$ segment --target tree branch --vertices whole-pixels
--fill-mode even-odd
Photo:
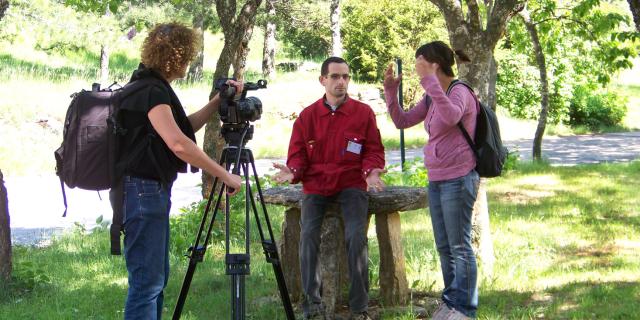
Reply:
[[[524,9],[527,0],[505,0],[503,1],[497,1],[488,18],[485,36],[488,38],[486,43],[496,43],[502,36],[506,26],[507,21],[515,14]]]
[[[481,20],[480,15],[479,8],[478,4],[476,0],[467,0],[467,6],[469,11],[468,14],[468,20],[471,28],[473,28],[477,30],[482,30]]]
[[[450,39],[453,39],[452,35],[456,34],[460,32],[464,32],[467,31],[458,27],[466,25],[466,23],[459,1],[457,4],[455,0],[428,0],[438,7],[443,14],[447,27]]]

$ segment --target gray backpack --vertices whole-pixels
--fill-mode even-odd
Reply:
[[[121,121],[118,116],[119,102],[127,96],[151,84],[152,79],[141,79],[127,84],[123,87],[113,88],[115,83],[105,89],[101,89],[99,83],[94,83],[91,90],[82,90],[71,95],[72,99],[65,117],[62,144],[54,153],[56,164],[56,173],[60,179],[65,209],[63,217],[67,214],[67,203],[64,185],[70,188],[77,188],[97,191],[110,189],[119,181],[121,173],[116,172],[116,160],[119,154],[118,144],[119,138],[126,134],[126,130],[120,126]],[[111,230],[111,247],[112,254],[120,254],[120,233],[122,229],[122,208],[114,208]]]

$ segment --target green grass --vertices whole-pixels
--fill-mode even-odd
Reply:
[[[627,96],[628,102],[628,111],[623,121],[624,127],[636,130],[640,129],[640,84],[630,85],[625,85],[624,88],[625,95]]]
[[[636,319],[640,317],[637,302],[640,298],[640,210],[640,199],[636,196],[640,183],[640,161],[624,164],[583,165],[574,167],[552,167],[542,164],[518,164],[517,168],[489,182],[489,198],[496,263],[493,275],[481,273],[479,319]],[[14,247],[14,286],[0,294],[0,319],[121,319],[126,290],[126,273],[123,258],[108,256],[108,232],[100,231],[85,235],[80,228],[75,232],[65,235],[46,248]],[[434,299],[443,287],[428,214],[426,209],[402,213],[402,231],[408,281],[415,295]],[[227,318],[229,314],[228,276],[224,275],[224,251],[217,236],[204,261],[198,265],[185,309],[185,319]],[[284,319],[271,266],[266,263],[254,233],[252,249],[251,275],[247,279],[247,303],[248,319]],[[187,263],[173,247],[171,258],[172,274],[166,291],[165,318],[172,314]],[[379,261],[377,241],[372,227],[369,233],[370,270],[373,300],[378,298]],[[277,235],[282,218],[282,208],[269,206],[269,212]],[[414,319],[408,313],[389,310],[382,319]],[[180,237],[190,236],[182,228]]]

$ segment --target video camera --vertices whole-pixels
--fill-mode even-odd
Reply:
[[[262,102],[256,97],[246,97],[247,91],[266,88],[267,82],[264,80],[259,80],[255,83],[249,82],[244,83],[244,89],[239,99],[235,100],[236,92],[236,88],[226,83],[229,80],[236,80],[233,78],[220,78],[215,81],[215,88],[219,91],[221,102],[219,113],[221,120],[224,124],[237,124],[247,122],[252,122],[261,118],[262,110]]]

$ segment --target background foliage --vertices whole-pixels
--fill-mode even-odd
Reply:
[[[549,123],[562,123],[573,126],[586,126],[593,130],[606,126],[619,125],[625,112],[625,101],[616,93],[607,89],[612,74],[632,66],[631,59],[638,55],[638,42],[629,41],[625,35],[632,27],[625,3],[588,0],[569,3],[563,3],[547,0],[528,1],[528,6],[539,33],[541,42],[546,58],[550,87]],[[539,76],[530,39],[521,19],[515,18],[509,23],[507,36],[499,50],[498,78],[497,89],[498,105],[507,109],[512,116],[525,119],[537,119],[539,113],[540,97],[538,80]],[[586,107],[587,100],[591,102]]]
[[[399,57],[409,66],[413,64],[415,51],[420,45],[435,40],[444,40],[448,39],[442,16],[434,5],[429,2],[417,0],[411,0],[398,2],[390,0],[346,0],[343,6],[343,16],[350,17],[344,20],[342,28],[344,36],[345,57],[356,72],[356,76],[363,81],[380,81],[388,63]]]

